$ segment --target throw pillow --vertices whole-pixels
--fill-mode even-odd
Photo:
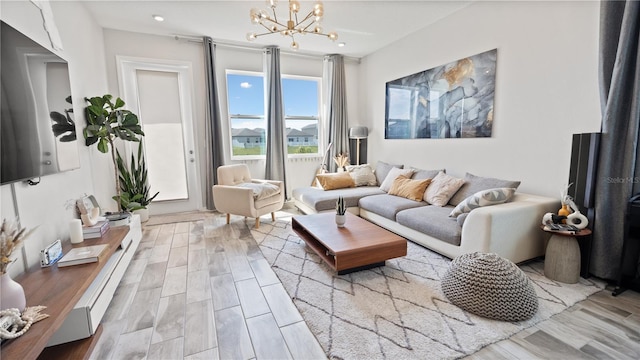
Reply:
[[[416,180],[425,179],[432,179],[441,171],[446,173],[446,169],[432,170],[424,170],[415,168],[411,168],[414,170],[414,175],[413,173],[412,179]]]
[[[260,200],[274,195],[280,193],[280,188],[273,184],[264,182],[266,183],[241,183],[236,186],[246,188],[252,189],[253,193],[254,200]]]
[[[349,165],[346,167],[349,174],[354,180],[356,186],[377,186],[377,180],[372,168],[369,164],[363,164],[361,165]]]
[[[464,180],[446,174],[441,170],[434,178],[424,194],[424,200],[430,204],[441,207],[446,205],[450,199],[464,183]]]
[[[469,213],[462,213],[456,217],[457,224],[461,227],[463,227],[465,221]]]
[[[405,169],[397,168],[393,167],[395,168],[390,169],[386,177],[380,186],[380,189],[386,192],[388,192],[390,188],[394,181],[398,176],[403,175],[409,178],[410,178],[413,173],[413,169]]]
[[[389,195],[394,195],[407,198],[408,199],[416,201],[422,201],[423,196],[425,191],[431,182],[431,179],[413,180],[403,175],[399,175],[394,181],[388,192]]]
[[[459,203],[449,215],[451,217],[456,217],[461,214],[467,213],[476,208],[504,203],[510,200],[513,196],[516,190],[515,188],[497,188],[495,189],[484,190],[476,193]]]
[[[451,199],[449,202],[452,205],[456,206],[470,196],[482,190],[485,190],[497,188],[513,188],[517,189],[520,184],[520,181],[513,181],[482,177],[476,176],[466,172],[465,178],[464,176],[465,183]]]
[[[318,174],[316,177],[321,186],[324,190],[330,190],[344,188],[348,188],[355,187],[355,183],[353,179],[348,172],[342,172],[340,173],[334,173]]]
[[[378,161],[375,169],[375,173],[377,181],[377,184],[382,184],[389,172],[392,168],[398,168],[402,169],[404,165],[394,165],[390,164],[380,161]]]

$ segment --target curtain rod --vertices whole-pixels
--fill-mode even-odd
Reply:
[[[242,50],[257,51],[263,51],[265,47],[246,45],[242,45],[235,43],[227,42],[219,40],[213,39],[213,43],[217,46],[229,48],[233,48]],[[315,59],[322,59],[325,55],[321,55],[307,54],[289,51],[281,49],[281,54],[293,56],[303,57]],[[171,36],[177,41],[181,40],[185,40],[188,42],[203,43],[202,37],[199,37],[187,35],[176,35]],[[356,57],[344,56],[345,61],[354,62],[360,65],[361,59]]]

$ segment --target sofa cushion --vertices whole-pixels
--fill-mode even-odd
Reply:
[[[334,173],[318,174],[316,177],[321,186],[323,190],[331,190],[338,189],[355,187],[355,183],[352,177],[346,171],[341,173]]]
[[[389,171],[393,168],[398,168],[402,169],[404,165],[394,165],[390,164],[380,161],[378,161],[375,169],[375,173],[377,180],[377,184],[381,185],[387,176]]]
[[[405,198],[387,194],[367,196],[360,199],[358,204],[361,209],[369,211],[386,218],[395,221],[397,213],[403,210],[428,205],[424,202],[420,202],[411,200]]]
[[[422,201],[423,196],[425,191],[427,187],[431,183],[431,179],[413,180],[403,175],[399,175],[394,181],[388,193],[391,195],[401,196],[411,200],[418,201]]]
[[[433,178],[432,182],[426,190],[424,196],[424,200],[430,204],[437,206],[444,206],[448,203],[450,199],[460,188],[464,184],[464,180],[448,175],[441,171]]]
[[[374,186],[378,185],[377,180],[372,168],[369,164],[364,164],[360,165],[351,165],[345,166],[349,174],[353,179],[356,187],[361,186]]]
[[[388,192],[396,178],[401,175],[408,177],[406,178],[410,178],[413,173],[413,169],[407,169],[393,168],[388,172],[387,176],[381,184],[380,189],[386,192]]]
[[[466,172],[465,178],[464,176],[465,183],[451,199],[450,198],[449,204],[456,206],[470,196],[480,191],[496,188],[516,188],[520,185],[520,181],[512,181],[493,178],[480,177]]]
[[[510,200],[513,196],[516,190],[515,188],[495,188],[497,189],[482,190],[467,198],[456,206],[449,216],[452,217],[456,217],[461,214],[470,212],[476,208],[504,203]]]
[[[414,170],[414,174],[411,178],[415,180],[426,179],[431,179],[435,178],[438,173],[442,171],[446,173],[446,169],[434,170],[424,170],[415,168],[411,168]]]
[[[396,220],[399,224],[459,247],[461,240],[462,229],[455,220],[448,216],[452,209],[451,206],[440,207],[439,206],[426,206],[404,210],[397,213]]]
[[[340,189],[325,191],[319,188],[311,187],[296,188],[292,192],[293,199],[303,203],[319,212],[335,209],[336,201],[339,195],[344,198],[347,207],[354,207],[358,206],[358,200],[364,196],[384,194],[385,193],[376,186],[371,187],[363,187]]]

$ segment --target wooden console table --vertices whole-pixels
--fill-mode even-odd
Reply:
[[[42,268],[38,265],[32,267],[26,272],[14,279],[23,286],[28,306],[42,305],[47,307],[43,312],[51,316],[36,323],[21,337],[3,342],[0,348],[0,359],[37,359],[43,351],[54,351],[63,348],[73,352],[77,346],[83,346],[83,354],[88,354],[95,344],[101,332],[100,328],[94,335],[89,338],[45,349],[49,340],[62,325],[65,319],[106,264],[108,259],[114,254],[130,230],[129,226],[112,227],[103,237],[96,239],[88,239],[79,244],[72,245],[67,242],[62,248],[65,253],[73,247],[78,247],[101,244],[107,244],[108,248],[101,256],[98,262],[60,268],[56,265],[48,268]],[[65,353],[56,352],[56,356],[44,356],[48,358],[77,358],[77,356],[69,356]]]

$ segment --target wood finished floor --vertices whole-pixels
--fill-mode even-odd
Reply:
[[[325,355],[250,235],[250,231],[236,217],[228,228],[211,226],[224,223],[224,217],[209,217],[205,222],[186,222],[144,227],[142,241],[102,321],[104,331],[90,358],[97,359],[322,359]],[[613,298],[610,290],[603,290],[563,312],[507,339],[490,345],[467,358],[474,359],[640,359],[640,294],[630,291]],[[271,221],[267,215],[262,221]]]

